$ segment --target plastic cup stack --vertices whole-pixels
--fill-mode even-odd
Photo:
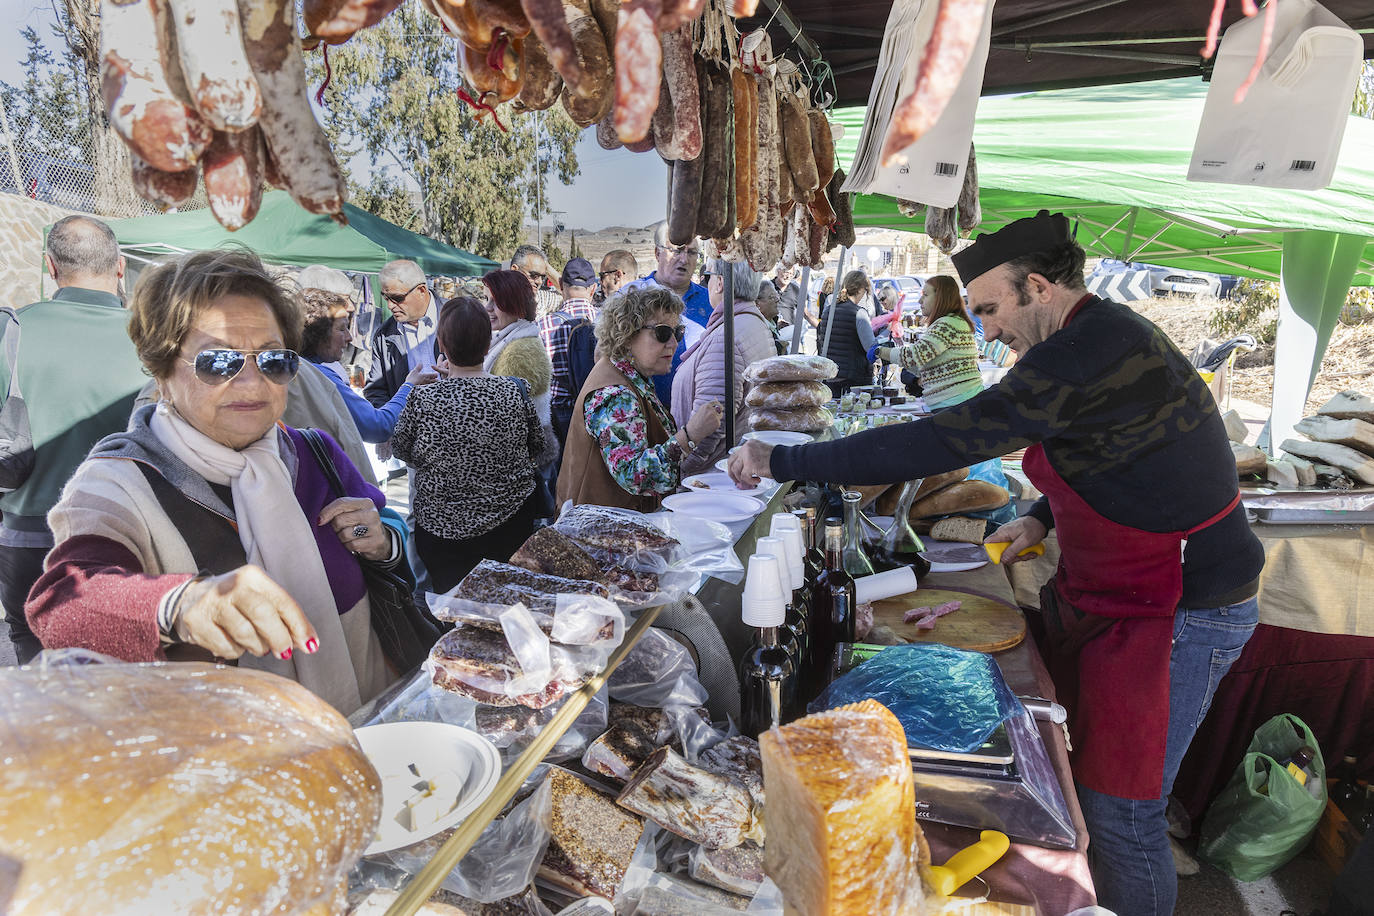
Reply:
[[[774,555],[755,554],[750,557],[741,605],[742,621],[748,627],[777,627],[783,625],[785,618],[786,594],[783,588],[779,564]]]
[[[776,536],[766,536],[758,539],[756,543],[755,554],[772,556],[776,559],[779,573],[779,584],[784,594],[789,596],[792,589],[791,578],[788,565],[788,557],[784,539]]]
[[[791,589],[801,588],[805,582],[805,571],[800,522],[798,518],[790,513],[777,513],[772,516],[770,524],[770,536],[782,539],[785,552],[786,573]]]

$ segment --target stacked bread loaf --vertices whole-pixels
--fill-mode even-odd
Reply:
[[[750,425],[753,430],[775,430],[815,432],[829,427],[833,419],[823,406],[831,397],[831,391],[824,381],[837,375],[838,367],[832,360],[819,356],[786,355],[757,360],[745,371],[745,379],[750,386],[745,399],[750,411]]]
[[[983,480],[969,479],[969,468],[962,468],[925,478],[918,489],[909,513],[909,521],[919,534],[928,534],[935,540],[957,541],[982,544],[987,524],[983,518],[971,518],[966,514],[1000,508],[1012,498],[1005,488]],[[867,487],[849,487],[862,493],[864,497],[862,505],[873,503],[877,515],[890,515],[896,510],[901,486],[880,485]]]

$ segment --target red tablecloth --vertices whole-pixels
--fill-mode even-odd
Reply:
[[[1367,776],[1374,771],[1374,638],[1314,633],[1261,624],[1216,692],[1213,703],[1183,761],[1173,793],[1193,818],[1195,830],[1212,798],[1222,789],[1242,759],[1255,729],[1274,715],[1291,712],[1303,719],[1317,739],[1328,769],[1346,755],[1357,756],[1361,773]]]

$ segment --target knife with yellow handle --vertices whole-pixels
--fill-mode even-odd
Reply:
[[[1010,542],[988,542],[983,545],[993,563],[1001,564],[1004,551],[1010,546]],[[1043,556],[1045,552],[1044,543],[1038,543],[1022,551],[1016,555],[1022,557],[1037,556]]]
[[[991,830],[983,830],[978,842],[956,853],[942,866],[932,866],[927,869],[926,877],[934,891],[944,897],[949,897],[957,889],[1000,859],[1009,850],[1009,839],[1006,834]]]

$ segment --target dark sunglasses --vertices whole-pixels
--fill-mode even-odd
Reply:
[[[613,270],[601,271],[598,275],[598,279],[604,283],[607,276],[616,275],[623,272],[619,269],[611,269]]]
[[[279,385],[286,385],[298,373],[300,357],[295,351],[283,348],[276,348],[257,351],[243,351],[225,348],[202,350],[191,360],[182,361],[193,367],[196,377],[203,383],[214,386],[230,381],[242,371],[249,357],[253,357],[260,373],[268,380]]]
[[[663,324],[653,326],[644,326],[641,330],[649,330],[659,344],[667,344],[674,336],[679,343],[684,340],[687,328],[683,325],[671,326]]]
[[[410,294],[424,284],[421,282],[412,287],[404,293],[397,294],[395,293],[383,293],[383,297],[394,304],[399,304],[405,300]]]

